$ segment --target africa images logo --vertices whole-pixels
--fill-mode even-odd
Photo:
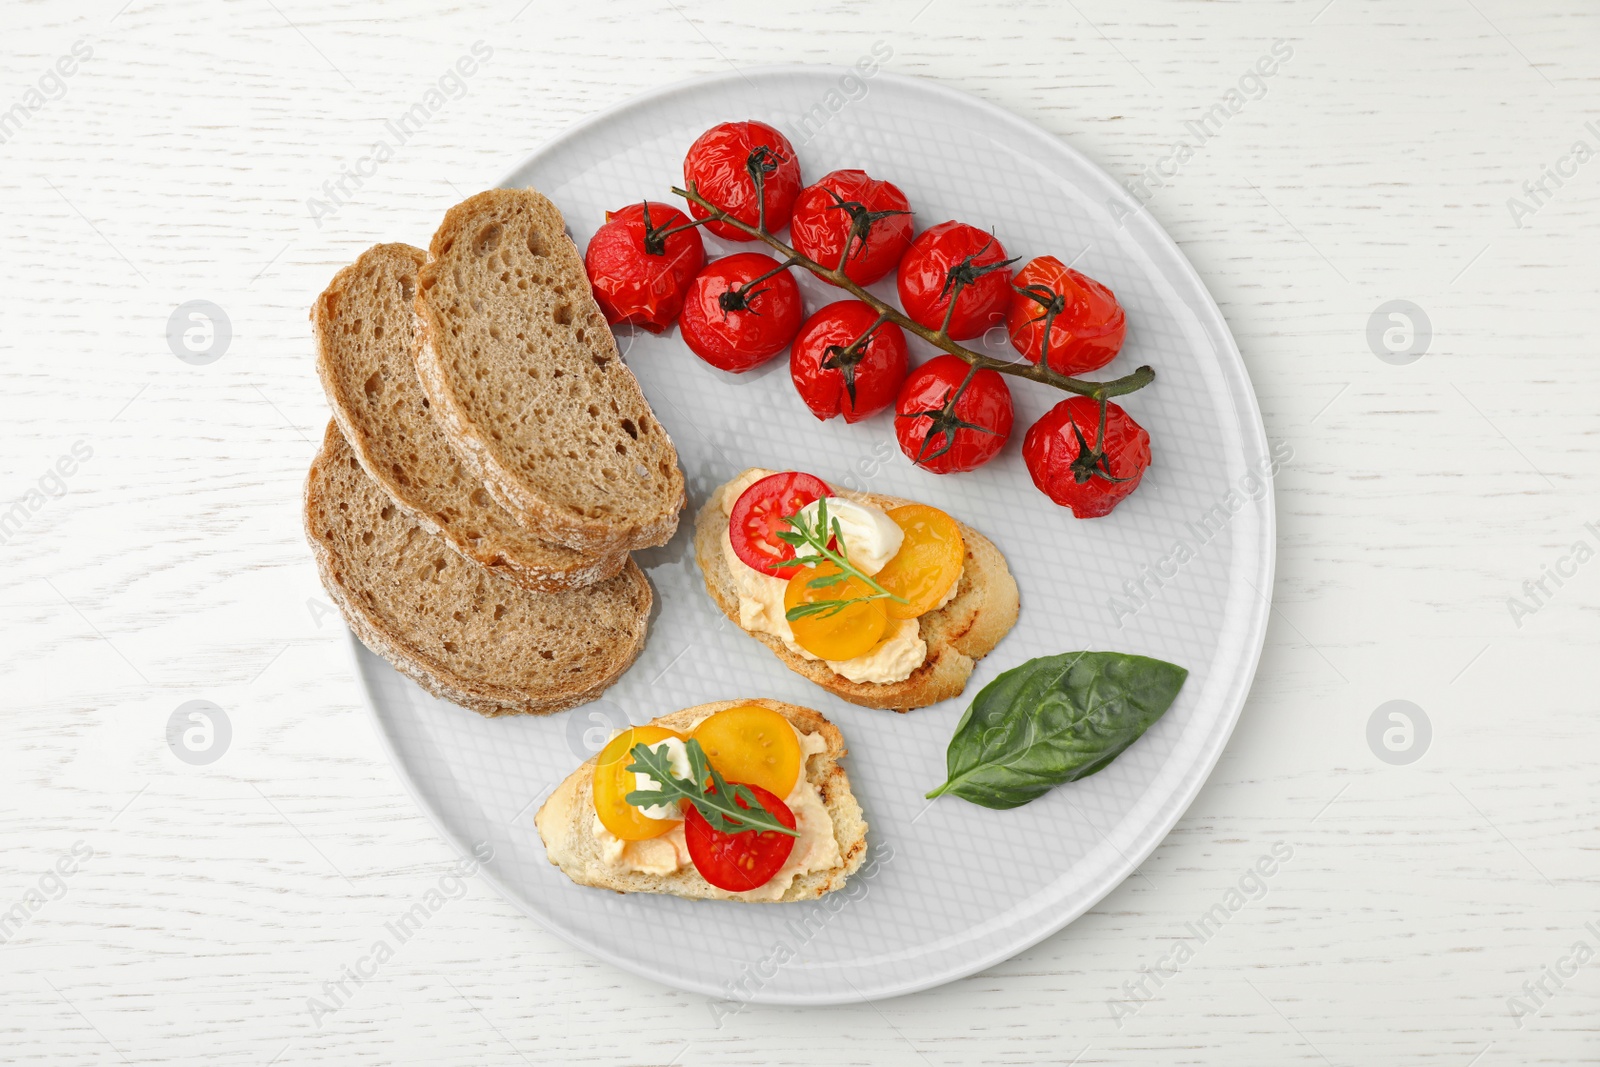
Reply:
[[[1542,565],[1538,577],[1523,580],[1521,594],[1508,597],[1506,603],[1510,617],[1517,629],[1522,629],[1524,619],[1537,613],[1550,603],[1567,581],[1577,576],[1580,567],[1596,556],[1596,549],[1587,538],[1579,537],[1553,563]],[[1600,526],[1593,522],[1584,523],[1584,531],[1594,539],[1594,544],[1600,544]]]
[[[67,96],[68,80],[77,74],[82,64],[94,56],[93,46],[81,39],[74,42],[67,53],[60,56],[51,66],[47,67],[10,107],[0,112],[0,144],[6,144],[18,136],[33,116],[43,111],[49,103]]]
[[[1235,83],[1196,117],[1183,122],[1184,134],[1155,162],[1144,167],[1138,176],[1124,182],[1124,188],[1136,203],[1132,210],[1116,197],[1107,202],[1107,210],[1119,228],[1125,218],[1152,200],[1158,190],[1172,184],[1184,166],[1210,142],[1221,134],[1226,125],[1252,101],[1260,100],[1268,94],[1268,82],[1294,55],[1294,48],[1287,40],[1274,40],[1267,52],[1241,74]]]
[[[349,1004],[363,985],[377,977],[403,946],[415,937],[449,902],[461,899],[468,893],[468,880],[494,859],[494,848],[485,841],[473,846],[471,855],[457,860],[406,909],[384,924],[382,934],[374,938],[365,952],[340,968],[337,976],[321,983],[321,996],[308,996],[306,1009],[314,1026],[321,1027],[325,1019]]]
[[[1138,966],[1139,977],[1125,981],[1120,990],[1121,996],[1114,995],[1106,1000],[1107,1010],[1120,1031],[1126,1018],[1137,1015],[1144,1005],[1156,998],[1160,989],[1177,977],[1203,946],[1215,938],[1232,918],[1250,904],[1264,899],[1270,891],[1270,880],[1295,856],[1294,846],[1280,840],[1273,844],[1268,853],[1261,854],[1225,891],[1219,900],[1193,920],[1185,923],[1183,934],[1172,939],[1167,951],[1150,963]]]
[[[1588,141],[1581,137],[1574,140],[1565,153],[1557,158],[1553,164],[1544,166],[1539,175],[1522,183],[1521,188],[1522,196],[1507,197],[1506,205],[1513,223],[1519,230],[1525,227],[1525,221],[1538,213],[1566,183],[1577,176],[1580,168],[1596,155],[1596,150]],[[1600,144],[1600,125],[1591,120],[1585,124],[1584,131]]]
[[[324,181],[321,188],[322,197],[311,196],[305,201],[309,216],[320,230],[324,218],[334,216],[377,171],[381,165],[387,162],[451,102],[465,98],[470,91],[468,82],[494,54],[493,48],[480,39],[473,43],[468,54],[463,54],[435,80],[415,103],[395,118],[385,120],[383,133],[353,165],[341,164],[341,173]]]

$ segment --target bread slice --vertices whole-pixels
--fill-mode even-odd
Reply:
[[[536,535],[592,555],[664,544],[673,536],[686,497],[675,449],[618,353],[614,338],[593,297],[581,258],[554,204],[532,189],[487,191],[451,208],[432,240],[415,301],[421,341],[415,358],[422,385],[452,443],[487,489]]]
[[[927,706],[961,694],[977,660],[989,654],[1015,623],[1019,612],[1018,589],[1003,556],[989,538],[958,521],[965,545],[964,569],[954,597],[943,607],[919,617],[920,634],[928,649],[924,663],[905,680],[892,683],[857,683],[840,676],[820,660],[808,660],[789,650],[779,638],[761,632],[750,635],[769,647],[786,666],[850,703],[869,707],[904,711]],[[695,553],[710,596],[735,625],[739,622],[738,596],[720,544],[726,521],[722,497],[730,482],[716,489],[696,517]],[[914,502],[878,494],[837,490],[839,496],[886,510]]]
[[[413,307],[417,275],[426,260],[425,252],[405,244],[379,244],[340,271],[312,307],[318,372],[341,432],[365,470],[403,510],[457,551],[509,580],[537,591],[580,587],[610,578],[623,569],[627,554],[590,555],[534,537],[488,495],[482,483],[464,468],[431,412],[416,375],[413,351],[416,341]]]
[[[797,876],[777,903],[814,899],[840,888],[865,860],[867,824],[839,759],[847,753],[840,730],[815,710],[768,699],[720,701],[678,711],[655,719],[652,724],[685,731],[702,717],[736,706],[758,704],[783,714],[801,733],[821,733],[828,748],[809,757],[805,769],[805,779],[817,788],[831,820],[842,863],[838,866]],[[592,829],[595,813],[592,788],[597,755],[583,764],[557,787],[535,815],[535,824],[548,851],[560,854],[562,861],[550,860],[576,883],[626,893],[662,893],[693,899],[745,899],[712,886],[690,865],[669,875],[617,871],[601,859]]]
[[[485,715],[555,712],[594,699],[629,667],[643,647],[652,598],[648,582],[632,560],[612,579],[580,589],[538,593],[505,581],[452,551],[445,541],[405,514],[365,473],[334,422],[329,423],[321,451],[311,465],[305,493],[305,525],[324,586],[360,640],[430,692]]]

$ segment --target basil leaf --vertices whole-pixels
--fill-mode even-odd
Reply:
[[[1028,803],[1055,786],[1078,780],[1105,768],[1169,709],[1188,675],[1187,669],[1155,659],[1119,653],[1086,651],[1036,658],[1005,672],[979,692],[957,726],[947,751],[947,782],[926,795],[930,798],[949,793],[988,808],[1009,809]]]

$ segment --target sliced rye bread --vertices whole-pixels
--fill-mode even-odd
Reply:
[[[313,305],[311,318],[317,343],[317,370],[341,431],[364,469],[402,509],[460,553],[519,585],[542,591],[585,586],[610,578],[622,570],[627,554],[590,555],[536,538],[489,496],[482,483],[465,469],[431,412],[416,376],[414,302],[417,274],[427,259],[424,252],[406,244],[379,244],[340,271]]]
[[[998,548],[981,533],[958,521],[965,545],[964,569],[954,597],[943,607],[919,617],[920,635],[927,646],[925,662],[903,681],[891,683],[852,682],[836,673],[821,660],[808,660],[790,650],[779,638],[763,633],[749,634],[769,647],[786,666],[847,701],[861,706],[902,711],[924,707],[961,694],[977,660],[988,654],[1015,624],[1019,610],[1018,589]],[[731,482],[717,488],[696,516],[695,553],[710,597],[731,621],[739,623],[738,595],[722,549],[722,531],[727,527],[722,496]],[[878,494],[837,490],[839,496],[886,510],[915,502]]]
[[[619,354],[613,336],[594,299],[580,254],[566,233],[560,211],[532,189],[482,192],[451,208],[431,242],[428,262],[420,272],[416,302],[420,342],[415,356],[419,379],[454,447],[493,495],[539,537],[588,553],[609,553],[666,544],[676,529],[686,494],[676,451]]]
[[[359,639],[430,692],[487,716],[557,711],[593,700],[629,667],[643,647],[652,600],[650,585],[631,559],[616,577],[581,589],[536,592],[505,581],[463,557],[396,506],[364,471],[334,422],[330,420],[321,451],[311,465],[305,492],[305,528],[324,586]]]
[[[867,823],[839,759],[847,753],[840,730],[815,710],[768,699],[719,701],[677,711],[653,720],[652,724],[683,731],[701,718],[732,707],[755,703],[783,714],[801,733],[821,733],[827,743],[826,750],[808,757],[805,778],[817,788],[830,817],[841,860],[838,866],[797,876],[779,900],[759,903],[779,903],[814,899],[842,887],[865,859]],[[617,871],[601,859],[592,827],[595,816],[592,784],[598,755],[585,762],[557,787],[535,815],[535,824],[548,851],[555,844],[566,862],[551,861],[576,883],[626,893],[661,893],[693,899],[745,899],[712,886],[691,865],[667,875]]]

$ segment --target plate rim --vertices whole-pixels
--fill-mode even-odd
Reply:
[[[1080,905],[992,951],[977,954],[964,963],[866,993],[851,987],[847,992],[797,993],[760,991],[738,1003],[783,1006],[820,1006],[869,1002],[918,993],[965,978],[1011,958],[1051,937],[1101,902],[1139,867],[1169,836],[1209,780],[1235,730],[1259,669],[1269,622],[1276,565],[1276,475],[1268,476],[1273,491],[1262,496],[1262,537],[1267,547],[1258,576],[1260,583],[1244,651],[1247,668],[1239,672],[1227,699],[1226,723],[1202,758],[1192,764],[1192,783],[1175,797],[1172,813],[1135,853],[1118,851],[1118,862],[1107,865]],[[517,176],[542,155],[626,110],[711,86],[756,77],[791,75],[841,75],[857,70],[853,65],[788,63],[760,65],[681,79],[629,96],[567,126],[532,149],[498,179],[493,188],[518,188]],[[1212,293],[1180,246],[1143,206],[1135,203],[1123,220],[1136,219],[1156,241],[1165,244],[1185,276],[1205,300],[1195,309],[1223,342],[1223,362],[1230,356],[1244,387],[1241,425],[1246,441],[1266,456],[1271,452],[1254,385],[1236,339]],[[993,120],[1050,140],[1075,159],[1112,196],[1128,202],[1127,193],[1110,174],[1071,143],[1034,122],[973,94],[933,79],[879,69],[872,78],[980,110]],[[477,876],[534,923],[568,945],[634,975],[720,1001],[728,999],[721,990],[697,980],[669,973],[587,941],[536,911],[496,875],[491,860],[480,864]],[[420,791],[379,708],[360,656],[373,655],[346,626],[346,645],[361,696],[379,743],[404,788],[446,844],[463,859],[473,855],[429,797]]]

